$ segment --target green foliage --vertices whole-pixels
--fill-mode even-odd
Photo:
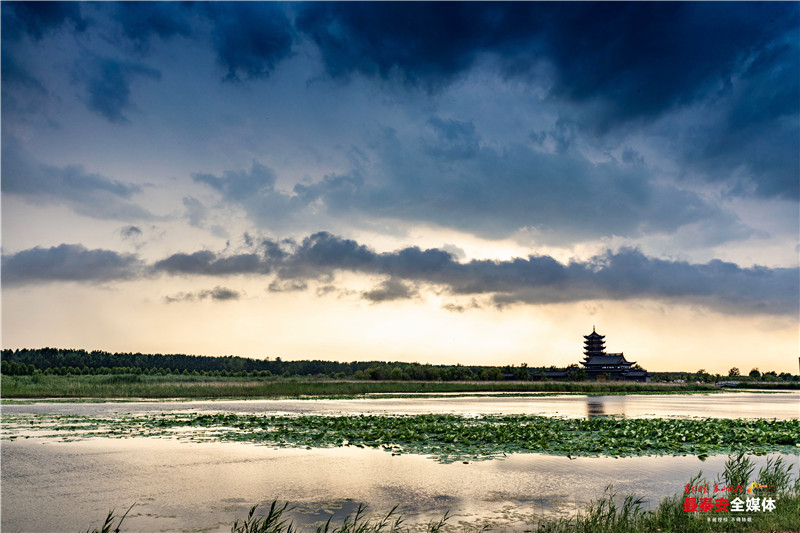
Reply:
[[[682,419],[631,419],[604,417],[588,419],[567,419],[522,415],[490,415],[475,417],[433,414],[400,416],[362,415],[356,416],[225,414],[166,413],[155,415],[136,415],[93,417],[74,415],[22,415],[4,414],[4,438],[11,438],[23,431],[35,430],[51,437],[76,438],[111,436],[133,436],[150,437],[173,436],[200,441],[237,441],[280,447],[329,447],[348,446],[377,448],[394,454],[411,453],[429,456],[441,462],[490,459],[513,453],[538,453],[573,456],[696,455],[702,459],[711,454],[728,453],[764,454],[773,451],[800,454],[800,420]],[[752,473],[746,462],[738,462],[739,471],[726,471],[724,476],[732,484],[740,484]],[[774,476],[773,470],[766,470],[764,477]]]
[[[261,376],[228,377],[224,376],[162,375],[163,370],[154,370],[153,373],[67,376],[41,374],[39,379],[32,376],[2,376],[2,395],[4,399],[15,398],[248,398],[361,395],[376,393],[401,393],[514,392],[525,393],[552,392],[592,394],[617,394],[711,392],[716,390],[713,386],[693,384],[675,385],[671,384],[619,382],[608,383],[588,382],[543,382],[493,381],[482,383],[467,382],[385,381],[338,381],[297,379],[289,377]]]

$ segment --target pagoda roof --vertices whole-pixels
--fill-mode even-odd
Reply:
[[[629,366],[634,364],[636,362],[627,362],[623,354],[613,354],[611,355],[593,355],[587,356],[586,360],[582,362],[585,366],[606,365],[612,365]]]
[[[597,334],[594,327],[592,333],[588,335],[584,335],[584,338],[588,340],[602,339],[606,337],[603,335]]]

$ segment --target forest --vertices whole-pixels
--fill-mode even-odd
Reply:
[[[546,379],[545,372],[561,370],[566,372],[566,380],[581,381],[586,378],[585,371],[576,364],[561,369],[554,367],[530,367],[526,364],[498,366],[438,365],[402,362],[364,361],[343,362],[319,360],[283,361],[281,357],[257,359],[234,356],[207,356],[172,354],[114,353],[95,350],[50,348],[37,349],[3,349],[0,373],[9,376],[17,376],[41,374],[50,375],[102,375],[106,374],[163,375],[188,375],[222,377],[296,377],[342,379],[408,381],[500,381],[505,380],[538,381]],[[743,375],[735,366],[725,375],[707,373],[703,368],[695,372],[651,372],[652,381],[697,381],[708,383],[724,381],[775,383],[800,382],[800,376],[772,371],[761,372],[755,368]]]

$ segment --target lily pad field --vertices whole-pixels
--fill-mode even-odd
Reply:
[[[2,425],[3,531],[102,530],[105,516],[112,510],[111,530],[231,531],[262,531],[336,531],[665,531],[672,527],[694,531],[789,531],[797,505],[797,464],[800,453],[800,422],[795,408],[800,397],[796,392],[589,396],[572,394],[486,393],[397,394],[253,400],[116,401],[112,402],[19,400],[4,403]],[[722,479],[734,464],[750,461],[749,482],[774,475],[776,460],[784,475],[774,511],[742,513],[751,520],[737,525],[704,521],[715,515],[683,511],[682,490],[701,471]],[[43,497],[51,503],[43,509],[36,505]]]

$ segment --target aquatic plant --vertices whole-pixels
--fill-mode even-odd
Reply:
[[[410,415],[359,415],[339,416],[305,415],[298,416],[219,413],[167,413],[152,415],[111,414],[101,417],[74,415],[17,415],[4,413],[2,439],[10,439],[35,431],[38,436],[71,439],[93,437],[171,437],[194,441],[227,441],[253,443],[270,446],[320,448],[347,446],[382,449],[393,454],[411,453],[425,455],[443,462],[489,459],[512,453],[538,453],[573,456],[695,455],[702,460],[712,454],[744,453],[761,455],[776,451],[793,454],[800,454],[800,420],[680,419],[633,419],[601,417],[586,420],[524,415],[503,415],[465,416],[432,414]],[[739,480],[750,475],[748,470],[724,472],[726,478]],[[765,472],[765,476],[776,476],[774,468]],[[745,469],[746,463],[737,463],[736,468]]]

